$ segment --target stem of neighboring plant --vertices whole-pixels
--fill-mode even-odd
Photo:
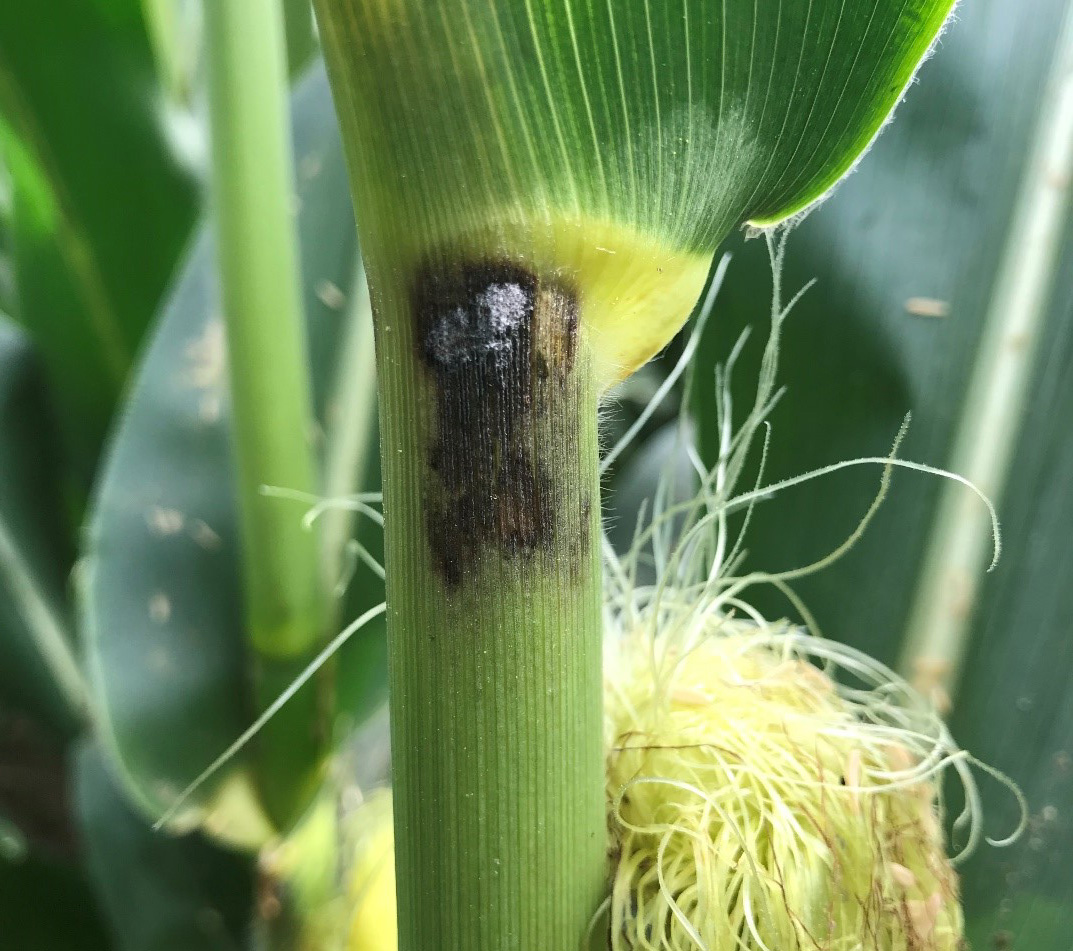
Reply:
[[[163,84],[175,101],[186,104],[189,97],[189,59],[180,22],[179,4],[171,0],[142,0],[143,15],[159,73]]]
[[[294,203],[282,11],[277,0],[215,0],[205,5],[212,146],[213,195],[227,339],[235,454],[242,529],[247,633],[255,660],[255,690],[260,710],[275,698],[316,652],[325,632],[325,607],[317,538],[303,527],[293,508],[263,494],[265,484],[311,493],[319,490],[314,453],[311,397],[293,211]],[[321,689],[305,689],[267,725],[259,738],[258,762],[266,806],[275,821],[285,828],[310,798],[325,741],[326,679],[316,679]]]
[[[1073,11],[1067,18],[1056,49],[1055,63],[1002,260],[968,392],[957,430],[949,469],[971,480],[993,499],[999,502],[1008,483],[1029,395],[1029,389],[1058,268],[1057,264],[1073,195]],[[961,671],[981,577],[989,556],[991,532],[987,517],[981,517],[974,497],[955,484],[944,485],[909,620],[907,639],[900,666],[919,686],[946,701],[953,695]]]
[[[290,76],[295,77],[307,66],[317,48],[312,9],[310,0],[282,0],[286,41],[287,62]]]
[[[376,316],[387,543],[393,759],[400,950],[479,949],[490,951],[571,951],[579,947],[606,882],[606,826],[603,769],[597,391],[571,288],[505,262],[448,258],[429,261],[414,274],[368,259]]]
[[[325,442],[323,492],[325,498],[334,499],[352,495],[362,489],[376,450],[374,441],[377,409],[375,359],[371,305],[364,268],[359,260],[356,264],[351,288],[336,377],[333,381],[327,437]],[[322,514],[321,547],[325,589],[332,590],[339,584],[341,567],[346,561],[346,546],[353,538],[357,515],[351,508],[335,507]]]

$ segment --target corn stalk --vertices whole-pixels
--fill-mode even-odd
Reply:
[[[698,11],[685,2],[575,5],[564,1],[476,4],[319,0],[316,7],[348,157],[376,324],[385,495],[400,949],[479,948],[525,951],[577,948],[597,906],[606,868],[601,745],[600,583],[596,411],[599,395],[661,349],[687,318],[705,283],[716,245],[742,221],[774,226],[811,205],[848,170],[882,125],[950,11],[950,1],[878,4],[872,15],[845,14],[845,3],[780,4],[777,23],[744,0]],[[770,76],[766,98],[753,74]]]

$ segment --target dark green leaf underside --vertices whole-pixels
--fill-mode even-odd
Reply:
[[[85,493],[107,424],[139,345],[193,221],[196,207],[196,185],[176,155],[174,117],[165,114],[137,0],[56,0],[46,16],[33,4],[7,3],[0,6],[0,148],[13,178],[12,244],[19,318],[40,348],[59,407],[67,451],[76,466],[76,490]]]
[[[65,529],[58,478],[59,453],[42,374],[25,335],[0,317],[0,706],[25,710],[66,732],[79,726],[80,685],[70,638],[71,626],[66,605],[67,575],[74,558]],[[50,666],[50,654],[61,669]]]

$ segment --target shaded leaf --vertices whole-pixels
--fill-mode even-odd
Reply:
[[[1068,539],[1073,520],[1073,450],[1068,421],[1073,418],[1073,287],[1069,281],[1050,321],[1047,350],[1037,373],[1031,406],[1019,440],[1014,476],[1002,501],[1006,554],[996,571],[983,582],[983,598],[975,615],[970,651],[951,725],[960,742],[980,758],[1005,772],[1020,785],[1029,803],[1029,825],[1025,836],[1010,849],[985,849],[966,867],[964,887],[970,921],[978,917],[995,932],[1006,932],[1015,951],[1066,951],[1073,931],[1073,655],[1069,648],[1073,622],[1073,548]],[[985,781],[983,787],[988,832],[1000,838],[1016,826],[1019,816],[1016,802],[999,784]],[[1069,240],[1066,262],[1073,266],[1073,240]]]
[[[134,812],[113,783],[101,752],[93,746],[84,746],[77,755],[77,803],[95,888],[107,913],[118,951],[238,951],[247,946],[244,938],[252,913],[253,885],[253,862],[251,858],[222,850],[196,834],[178,838],[152,832],[142,817]]]
[[[78,727],[85,697],[83,683],[75,661],[65,583],[74,557],[62,518],[60,483],[61,461],[42,374],[25,335],[0,317],[0,706],[26,710],[63,733]]]
[[[0,850],[7,859],[14,860],[30,855],[74,864],[78,856],[78,846],[68,794],[68,775],[65,738],[56,736],[47,726],[31,716],[0,708],[0,813],[6,826],[5,847]]]
[[[12,863],[0,856],[0,931],[7,947],[37,951],[111,951],[112,947],[106,929],[97,912],[93,894],[81,871],[52,859],[31,856],[22,861]]]
[[[99,446],[139,344],[186,238],[195,213],[196,187],[188,171],[180,166],[175,145],[178,127],[162,108],[138,0],[57,0],[45,15],[33,5],[6,2],[0,9],[0,146],[13,180],[12,239],[20,318],[40,349],[61,411],[64,439],[77,470],[74,504],[76,512],[88,484]]]
[[[111,946],[81,863],[83,858],[69,793],[68,763],[64,743],[32,718],[0,709],[0,934],[3,948],[51,951],[103,951]]]

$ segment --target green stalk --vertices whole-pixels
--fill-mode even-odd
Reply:
[[[1011,477],[1035,365],[1043,336],[1073,194],[1073,11],[1067,17],[1056,48],[1054,66],[1010,228],[948,467],[970,480],[996,501],[1000,501]],[[982,575],[991,553],[991,525],[972,494],[949,482],[942,489],[907,628],[900,668],[924,689],[935,693],[941,702],[948,702],[956,688],[967,648]]]
[[[313,419],[294,223],[286,66],[282,13],[278,0],[214,0],[205,6],[212,147],[213,193],[228,349],[237,482],[242,526],[247,634],[255,661],[255,694],[260,709],[273,700],[313,656],[324,635],[325,602],[320,578],[318,540],[303,528],[293,509],[261,493],[265,485],[316,493],[318,484],[312,441]],[[314,773],[323,745],[324,679],[319,690],[304,690],[262,731],[258,749],[262,790],[267,808],[276,822],[286,827],[314,789]]]
[[[573,951],[578,948],[605,886],[606,844],[602,737],[601,614],[596,387],[586,341],[578,339],[577,300],[563,285],[507,265],[447,259],[416,275],[370,264],[371,283],[384,292],[375,299],[387,542],[389,625],[397,878],[401,951],[476,949],[499,951]]]
[[[174,0],[142,0],[143,16],[162,82],[170,95],[178,102],[187,103],[189,96],[189,66],[191,58],[185,44],[178,3]]]
[[[285,29],[288,72],[293,77],[299,74],[309,62],[316,50],[317,44],[313,26],[313,16],[310,0],[282,0]]]
[[[325,442],[323,473],[324,498],[339,498],[360,492],[374,460],[377,410],[375,354],[371,305],[364,268],[360,260],[356,264],[346,322],[340,345],[340,355],[329,404],[334,407]],[[341,568],[346,558],[346,546],[354,536],[356,513],[349,509],[339,507],[325,512],[321,518],[321,553],[325,590],[331,590],[338,585]],[[335,598],[336,609],[342,606],[340,598]],[[330,627],[335,629],[338,618],[333,618]]]

